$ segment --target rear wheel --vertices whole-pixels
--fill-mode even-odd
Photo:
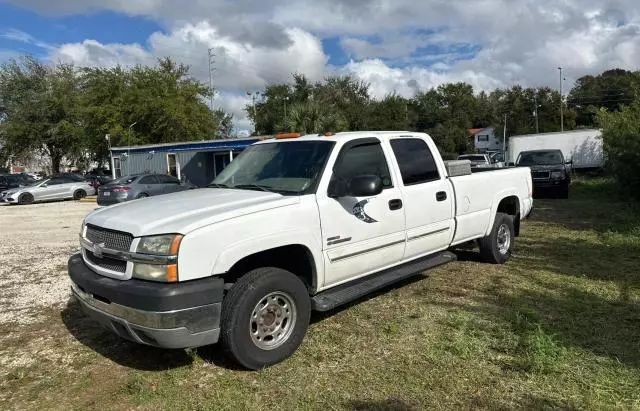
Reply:
[[[85,191],[81,189],[76,191],[75,191],[73,196],[74,200],[79,200],[86,197],[87,195],[86,191]]]
[[[303,282],[290,272],[276,268],[267,267],[253,270],[243,276],[235,283],[223,300],[221,319],[221,342],[224,348],[233,359],[246,368],[254,370],[278,363],[290,357],[297,349],[305,336],[309,323],[311,309],[309,294]]]
[[[149,195],[145,193],[143,193],[139,194],[136,198],[137,199],[145,198],[149,197]]]
[[[493,264],[504,264],[510,259],[512,246],[513,246],[515,229],[514,230],[513,216],[502,213],[497,213],[493,227],[490,234],[479,241],[480,245],[480,251],[483,261]]]
[[[28,193],[21,194],[18,200],[18,204],[23,205],[28,205],[33,203],[34,201],[34,197],[32,194]]]

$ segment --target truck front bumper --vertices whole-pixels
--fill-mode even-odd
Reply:
[[[123,338],[142,344],[171,349],[197,347],[216,343],[219,339],[220,331],[219,325],[224,284],[221,278],[214,277],[182,283],[171,284],[151,282],[133,279],[124,281],[108,278],[94,273],[84,262],[79,254],[71,257],[68,264],[68,271],[72,281],[72,292],[85,313],[107,329]]]

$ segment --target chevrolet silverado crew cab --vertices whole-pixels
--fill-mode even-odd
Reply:
[[[220,342],[229,355],[247,369],[257,369],[282,361],[294,353],[304,338],[312,310],[327,311],[387,285],[456,259],[449,250],[452,246],[477,240],[484,261],[500,265],[508,260],[522,220],[532,209],[532,186],[530,169],[514,168],[473,174],[456,162],[456,177],[450,174],[431,138],[427,134],[404,132],[360,132],[307,136],[285,135],[256,143],[245,150],[206,188],[133,201],[94,211],[83,220],[80,237],[81,253],[70,258],[68,267],[73,293],[86,313],[118,336],[143,344],[167,348],[196,347]]]

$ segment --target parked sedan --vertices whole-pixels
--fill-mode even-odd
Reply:
[[[92,194],[96,191],[85,181],[80,182],[64,177],[53,177],[34,182],[30,185],[9,190],[3,192],[0,197],[0,201],[16,204],[30,204],[39,201],[46,201],[70,199],[80,199],[85,197],[89,194]]]
[[[166,194],[187,190],[194,187],[193,186],[181,183],[178,179],[168,175],[154,174],[142,174],[122,177],[98,188],[98,205],[105,206],[151,196]]]
[[[14,189],[27,186],[32,184],[37,180],[32,177],[28,175],[24,174],[17,174],[13,175],[0,175],[0,193],[7,190]]]

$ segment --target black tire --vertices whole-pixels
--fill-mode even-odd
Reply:
[[[74,200],[79,200],[86,197],[87,196],[87,192],[85,190],[79,189],[74,192],[73,197]]]
[[[149,197],[149,195],[145,193],[141,193],[135,198],[138,199],[145,198]]]
[[[481,258],[484,262],[492,264],[505,264],[510,258],[515,236],[515,232],[513,220],[513,216],[502,213],[497,213],[496,216],[495,221],[490,234],[479,241]],[[499,234],[503,226],[508,232],[508,245],[501,247],[499,240]]]
[[[34,201],[34,197],[32,194],[28,193],[21,194],[18,200],[18,204],[23,205],[28,205],[33,203]]]
[[[288,358],[297,350],[305,335],[309,324],[311,307],[308,291],[303,282],[292,273],[278,268],[266,267],[250,271],[238,280],[223,299],[221,318],[221,344],[229,356],[245,368],[252,370],[260,369],[280,362]],[[290,315],[289,309],[286,313],[278,311],[274,314],[270,311],[265,315],[270,315],[271,324],[279,335],[285,334],[277,346],[270,349],[261,348],[253,339],[259,339],[257,327],[255,333],[251,331],[258,320],[252,321],[254,310],[273,293],[281,293],[290,298],[293,306],[288,305],[293,313],[293,319],[289,323],[291,327],[284,328],[286,320],[282,319],[281,314]],[[261,327],[266,332],[269,326]],[[269,341],[277,342],[276,337]],[[277,322],[279,317],[282,324]],[[263,342],[268,341],[266,336]]]

